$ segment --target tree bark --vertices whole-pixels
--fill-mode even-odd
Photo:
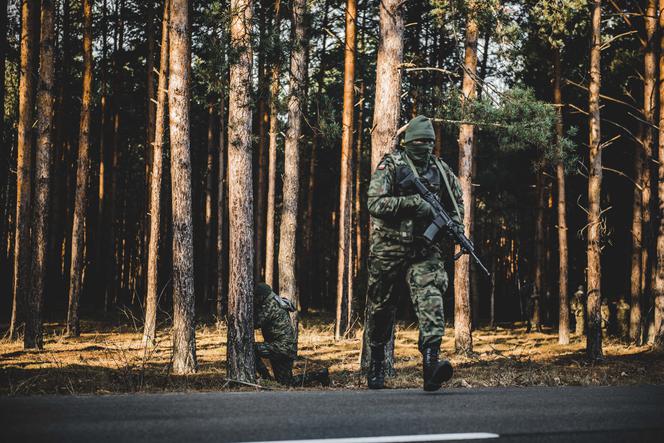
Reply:
[[[535,221],[535,262],[533,268],[533,290],[530,300],[530,321],[528,331],[532,328],[539,332],[542,332],[541,312],[541,308],[544,292],[544,268],[546,267],[544,250],[545,250],[544,216],[546,200],[546,185],[545,183],[544,170],[536,171],[536,198]],[[540,158],[543,163],[544,160],[544,154],[540,153]]]
[[[156,317],[158,305],[158,265],[160,234],[161,208],[161,196],[163,164],[163,148],[166,123],[166,102],[168,98],[169,35],[170,5],[170,0],[165,0],[162,22],[162,29],[159,76],[157,90],[157,106],[156,110],[153,149],[153,160],[150,184],[150,218],[147,271],[147,285],[144,330],[143,335],[143,346],[155,344],[156,332]]]
[[[215,182],[214,169],[215,137],[215,128],[216,118],[214,110],[214,102],[211,96],[208,105],[208,115],[207,154],[205,184],[204,218],[205,230],[205,240],[203,254],[203,267],[202,277],[203,301],[202,306],[206,306],[210,297],[211,289],[210,269],[213,263],[213,252],[214,248],[212,232],[213,230],[213,216],[214,186]]]
[[[32,225],[33,233],[31,271],[32,285],[26,313],[26,328],[24,338],[24,349],[43,349],[42,322],[42,310],[48,246],[48,220],[50,201],[50,174],[53,145],[54,97],[54,4],[53,0],[41,0],[41,6],[40,66],[39,79],[39,89],[37,97],[37,109],[40,110],[37,123],[38,135],[36,157],[36,179],[35,200],[33,208]]]
[[[66,335],[76,337],[80,335],[79,312],[79,303],[83,282],[83,273],[85,258],[85,232],[89,182],[90,178],[90,160],[89,156],[90,138],[93,63],[92,42],[92,0],[83,0],[83,57],[84,61],[83,84],[79,132],[78,165],[77,169],[74,214],[71,237],[72,249],[71,256],[69,298]]]
[[[171,0],[169,47],[169,90],[168,95],[171,156],[172,216],[173,238],[173,371],[177,374],[188,374],[196,371],[196,352],[194,306],[195,302],[194,287],[191,162],[190,155],[190,68],[189,15],[189,2],[185,0]]]
[[[402,3],[397,0],[386,0],[381,2],[379,7],[380,35],[376,65],[376,78],[375,101],[371,142],[372,146],[371,167],[372,172],[385,154],[393,151],[394,147],[393,139],[398,128],[400,118],[401,72],[400,66],[403,60],[403,43],[404,23]]]
[[[216,254],[217,258],[216,267],[216,319],[217,323],[221,322],[223,318],[223,296],[226,292],[225,284],[226,258],[227,249],[226,234],[227,225],[225,219],[227,210],[226,199],[226,156],[225,137],[226,125],[225,102],[225,82],[223,82],[221,89],[221,96],[219,100],[219,133],[217,179],[217,199],[216,216],[217,220],[216,229]]]
[[[468,354],[472,352],[471,318],[469,302],[469,276],[470,264],[468,255],[464,255],[455,263],[454,282],[455,292],[454,296],[455,306],[454,320],[455,350],[457,354]],[[463,82],[462,91],[462,104],[475,99],[477,91],[475,79],[477,68],[478,23],[474,17],[474,1],[469,7],[466,28],[466,35]],[[474,126],[469,124],[462,124],[460,128],[458,143],[459,147],[459,178],[463,196],[463,201],[471,205],[474,200],[472,185],[474,130]],[[473,212],[470,208],[466,208],[463,221],[466,232],[470,237],[473,223],[472,216]]]
[[[283,196],[281,218],[279,248],[279,291],[281,295],[290,298],[299,307],[299,297],[296,266],[297,222],[298,216],[299,192],[300,140],[302,132],[301,126],[305,102],[306,74],[307,67],[305,29],[306,0],[294,0],[292,6],[293,43],[290,60],[290,91],[288,107],[288,128],[285,141],[285,161],[283,185]],[[297,311],[291,314],[297,332]]]
[[[664,351],[664,112],[662,112],[664,104],[664,35],[660,33],[659,73],[659,103],[660,107],[658,141],[658,157],[659,161],[657,186],[658,200],[658,218],[659,222],[657,234],[656,247],[656,266],[654,270],[655,276],[654,294],[655,304],[654,302],[655,313],[654,317],[655,323],[655,327],[654,348],[660,351]],[[660,32],[664,29],[664,0],[659,0],[659,26]]]
[[[32,160],[31,158],[33,113],[35,89],[34,74],[34,52],[36,48],[35,42],[38,37],[34,17],[38,12],[38,3],[30,0],[22,0],[21,6],[22,14],[20,54],[19,93],[19,107],[17,149],[17,171],[15,232],[14,243],[14,276],[12,312],[9,333],[9,337],[12,341],[18,338],[20,328],[24,321],[24,312],[27,295],[30,289],[30,237],[31,179]]]
[[[337,271],[337,294],[335,336],[337,340],[346,335],[351,324],[352,316],[352,298],[353,266],[352,254],[353,246],[351,214],[353,166],[352,162],[353,142],[354,110],[354,94],[357,4],[355,0],[346,0],[345,18],[346,24],[345,33],[343,106],[342,119],[342,136],[340,178],[338,266]]]
[[[562,156],[563,152],[559,151],[559,159],[556,165],[556,172],[558,189],[557,194],[558,235],[559,251],[559,343],[564,345],[569,344],[569,310],[568,287],[568,250],[566,212],[566,184],[565,171]],[[561,89],[561,67],[560,52],[559,48],[554,48],[554,88],[553,101],[556,106],[557,117],[556,124],[556,139],[559,146],[564,136],[563,119],[563,109]]]
[[[255,379],[253,315],[253,296],[254,284],[253,265],[254,261],[252,160],[251,145],[252,118],[250,105],[252,60],[251,29],[253,10],[252,0],[231,0],[230,5],[231,26],[230,31],[230,41],[231,53],[238,55],[230,66],[228,144],[229,242],[229,281],[227,359],[228,378],[252,383]]]
[[[651,295],[651,281],[653,269],[653,235],[652,202],[651,198],[652,188],[653,154],[656,92],[656,72],[657,66],[655,44],[655,39],[657,31],[657,0],[648,0],[644,18],[646,41],[644,56],[643,91],[643,115],[645,122],[643,126],[642,153],[643,164],[642,169],[641,196],[642,210],[641,277],[641,294]],[[637,343],[641,343],[645,340],[648,333],[648,326],[641,328],[640,335],[637,339]],[[641,304],[649,306],[650,300],[642,297]],[[641,324],[646,325],[646,319],[642,318]]]
[[[265,267],[264,278],[266,283],[272,286],[274,285],[275,265],[274,266],[275,250],[276,226],[275,222],[276,206],[276,186],[277,136],[279,131],[278,112],[278,103],[280,68],[280,60],[272,60],[271,67],[271,77],[269,107],[269,135],[268,158],[267,198],[266,217],[265,250]],[[274,11],[274,20],[271,32],[272,45],[278,44],[280,31],[280,0],[275,0]]]
[[[601,314],[601,250],[600,246],[601,236],[601,211],[600,207],[602,174],[602,154],[600,146],[601,135],[600,124],[600,91],[601,79],[600,75],[601,19],[601,0],[594,0],[592,12],[592,36],[590,60],[589,111],[589,148],[590,146],[588,197],[589,208],[588,213],[587,274],[588,287],[587,296],[587,344],[586,351],[589,358],[595,360],[603,358],[602,345]]]

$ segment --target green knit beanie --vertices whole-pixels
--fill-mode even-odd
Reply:
[[[414,140],[422,139],[435,140],[435,134],[431,120],[425,116],[419,115],[411,120],[408,124],[405,134],[404,142],[408,143]]]
[[[273,291],[271,287],[268,284],[264,283],[260,283],[256,286],[255,293],[255,297],[259,300],[263,300],[269,296]]]

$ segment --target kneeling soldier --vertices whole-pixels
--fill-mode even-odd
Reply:
[[[254,295],[254,308],[255,312],[254,323],[255,328],[260,328],[264,339],[263,343],[255,343],[256,369],[261,378],[271,379],[268,369],[261,359],[266,357],[270,362],[276,381],[285,385],[297,386],[315,381],[327,386],[330,382],[327,368],[319,372],[312,372],[294,377],[292,373],[293,363],[297,355],[297,342],[295,333],[289,313],[295,310],[292,302],[275,294],[270,286],[264,283],[259,283],[256,288]]]

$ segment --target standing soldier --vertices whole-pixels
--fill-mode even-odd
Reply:
[[[580,336],[585,334],[585,295],[584,291],[583,286],[579,286],[577,291],[575,293],[572,302],[572,311],[575,317],[575,334]]]
[[[412,188],[405,188],[400,184],[411,171],[437,196],[456,224],[454,230],[463,233],[462,223],[464,207],[460,185],[457,178],[446,164],[432,154],[435,136],[431,120],[423,116],[418,116],[409,122],[405,134],[405,147],[383,157],[372,177],[368,193],[368,208],[371,215],[369,274],[367,297],[367,324],[371,349],[371,359],[368,376],[368,388],[373,389],[384,389],[384,370],[385,348],[393,328],[398,295],[394,289],[400,279],[406,280],[419,323],[419,349],[423,356],[423,386],[425,391],[434,391],[451,378],[453,371],[451,364],[446,359],[439,363],[439,351],[444,331],[443,296],[448,286],[448,277],[444,268],[442,251],[452,246],[448,240],[442,239],[430,244],[422,237],[433,218],[433,208]]]
[[[296,377],[292,375],[293,362],[297,356],[297,341],[294,328],[291,322],[289,312],[295,311],[295,307],[290,301],[275,294],[270,286],[264,283],[259,283],[256,288],[254,295],[255,316],[254,323],[255,328],[260,328],[265,342],[255,343],[256,368],[260,378],[271,379],[268,369],[261,358],[269,359],[276,381],[282,384],[296,386],[315,381],[319,382],[325,386],[330,384],[328,369],[318,372],[310,372]]]

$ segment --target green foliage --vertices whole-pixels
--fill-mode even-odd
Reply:
[[[462,105],[460,100],[461,94],[458,90],[452,90],[445,98],[437,116],[443,123],[454,124],[470,123],[476,125],[484,141],[492,143],[497,152],[510,153],[532,149],[538,152],[534,166],[539,169],[562,160],[569,171],[576,160],[576,146],[573,140],[577,132],[576,128],[570,128],[566,136],[556,143],[555,128],[557,117],[555,107],[551,104],[537,99],[531,89],[516,87],[499,95],[498,101],[487,98],[471,101]]]
[[[588,0],[536,0],[529,11],[532,19],[538,28],[538,32],[541,38],[545,39],[552,47],[561,48],[564,44],[564,37],[575,32],[580,23],[580,14],[587,10]]]

